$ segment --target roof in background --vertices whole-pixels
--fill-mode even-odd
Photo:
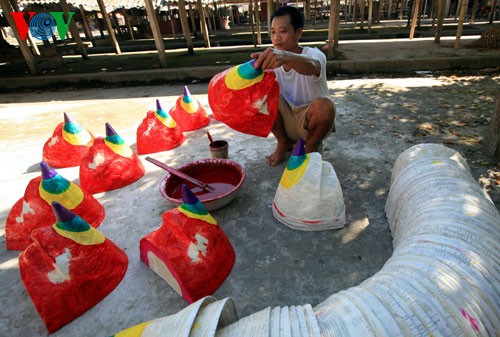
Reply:
[[[145,0],[103,0],[107,10],[111,11],[120,8],[145,8]],[[66,0],[68,4],[73,6],[78,7],[82,5],[84,9],[90,11],[94,10],[99,11],[99,6],[97,0]],[[29,5],[34,4],[42,4],[46,5],[51,4],[59,4],[59,0],[18,0],[18,3],[21,9]],[[155,8],[161,7],[166,7],[169,3],[173,4],[173,1],[161,0],[151,0]]]

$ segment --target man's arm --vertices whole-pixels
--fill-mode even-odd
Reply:
[[[251,54],[250,57],[256,59],[255,66],[263,70],[268,69],[273,69],[284,65],[286,71],[293,69],[300,74],[308,76],[311,75],[320,76],[321,70],[321,65],[319,61],[306,55],[271,48],[267,48],[264,52]]]

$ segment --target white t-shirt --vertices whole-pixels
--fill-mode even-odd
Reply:
[[[317,48],[303,47],[302,51],[302,55],[308,55],[318,60],[321,65],[321,71],[319,76],[312,75],[308,76],[300,74],[293,69],[287,72],[284,70],[283,66],[273,69],[280,84],[280,94],[290,102],[297,106],[310,103],[314,98],[329,95],[326,77],[326,57],[324,53]]]

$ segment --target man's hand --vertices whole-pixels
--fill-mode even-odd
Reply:
[[[255,64],[256,68],[260,68],[261,70],[272,69],[282,66],[284,64],[284,60],[285,52],[283,51],[271,48],[267,48],[264,52],[254,53],[250,55],[251,58],[256,60]]]
[[[283,66],[285,71],[293,69],[300,74],[308,76],[311,75],[319,76],[321,72],[321,65],[319,61],[309,56],[282,50],[272,48],[268,48],[264,51],[250,54],[250,58],[255,59],[255,67],[262,70],[273,69]]]

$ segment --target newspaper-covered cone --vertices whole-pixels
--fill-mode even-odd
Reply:
[[[186,140],[179,126],[169,113],[164,111],[161,106],[159,100],[156,100],[157,107],[156,111],[148,111],[146,117],[138,127],[137,132],[137,150],[138,154],[147,154],[170,150],[182,144]]]
[[[196,130],[206,126],[210,123],[210,119],[207,113],[203,107],[191,94],[187,86],[184,86],[183,94],[178,97],[174,106],[170,109],[169,113],[177,123],[183,132]]]
[[[195,320],[192,328],[189,337],[214,337],[217,330],[222,328],[237,321],[238,317],[234,303],[232,299],[227,298],[225,299],[211,303],[201,308]]]
[[[237,66],[233,67],[215,75],[210,81],[208,89],[208,96],[209,104],[213,112],[213,118],[219,120],[227,125],[237,131],[249,134],[263,137],[267,137],[271,130],[278,113],[279,95],[279,84],[273,71],[263,71],[254,68],[255,59]]]
[[[99,137],[95,139],[93,144],[83,158],[80,167],[80,182],[82,187],[93,194],[103,192],[120,188],[133,183],[142,177],[145,173],[145,169],[140,159],[116,132],[109,123],[106,123],[106,138]]]
[[[57,221],[51,226],[36,229],[32,233],[33,242],[20,254],[19,263],[21,278],[32,301],[50,333],[52,333],[81,315],[98,303],[114,289],[120,282],[125,274],[128,264],[127,255],[111,241],[84,220],[58,203],[53,201],[53,208]]]
[[[43,161],[55,168],[62,168],[76,166],[80,165],[81,160],[89,148],[92,144],[94,137],[92,133],[82,127],[66,113],[64,113],[64,122],[57,125],[52,135],[45,143],[43,147]]]
[[[213,294],[218,287],[222,284],[229,274],[234,264],[235,258],[234,250],[229,240],[217,223],[196,196],[187,186],[183,185],[183,203],[175,209],[169,210],[162,215],[163,221],[161,227],[142,238],[140,242],[140,257],[148,266],[168,283],[174,290],[191,303],[205,296]]]
[[[189,337],[192,330],[198,326],[195,320],[205,308],[210,307],[212,303],[217,303],[217,307],[221,301],[216,301],[214,297],[207,296],[196,301],[177,313],[169,316],[159,318],[136,325],[122,331],[112,336],[113,337],[156,337],[160,336],[165,337]],[[225,317],[224,310],[220,316],[221,320]],[[224,305],[226,303],[230,304],[229,301],[224,301]],[[224,308],[231,306],[224,306]]]
[[[93,227],[98,227],[104,219],[105,211],[103,206],[89,193],[73,182],[70,182],[45,163],[40,162],[41,176],[33,179],[28,183],[24,196],[17,201],[11,209],[6,222],[5,231],[7,249],[16,250],[23,250],[32,243],[31,233],[34,229],[53,225],[55,221],[55,217],[51,204],[55,200],[82,218]]]
[[[273,215],[280,222],[294,229],[309,231],[343,228],[345,222],[345,209],[341,186],[332,165],[322,160],[321,155],[317,152],[305,154],[303,141],[299,139],[295,146],[291,157],[283,174],[276,192],[273,204]]]

